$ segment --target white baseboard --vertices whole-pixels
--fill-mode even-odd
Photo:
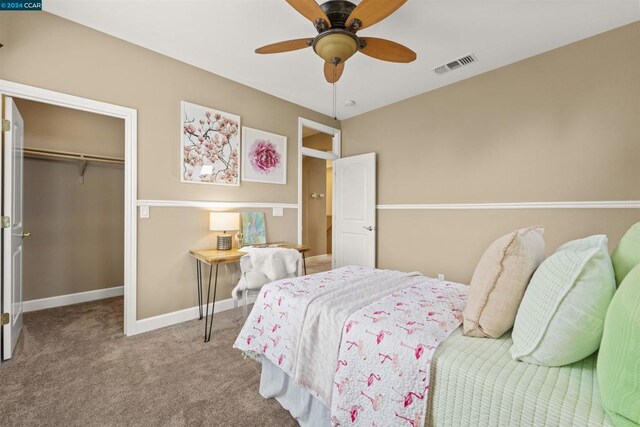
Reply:
[[[122,296],[124,293],[124,287],[122,286],[115,287],[64,295],[27,301],[23,301],[23,312],[28,312],[51,308],[75,304],[113,297]]]
[[[124,295],[124,286],[119,286],[110,288],[65,295],[28,301],[23,302],[23,312],[27,312],[87,302],[102,299],[120,296]],[[127,335],[134,335],[173,325],[198,318],[199,314],[198,306],[181,310],[152,317],[136,321],[136,329]],[[215,313],[219,313],[225,311],[233,309],[233,298],[217,301],[215,302]],[[257,298],[257,294],[250,294],[248,298],[248,303],[253,304]],[[209,309],[211,314],[213,304],[209,303]],[[240,299],[238,305],[242,307],[242,299]]]
[[[173,325],[187,321],[199,318],[199,311],[198,306],[194,307],[185,309],[148,318],[136,321],[136,327],[134,333],[129,333],[128,335],[138,334]],[[215,306],[215,314],[233,309],[233,298],[216,301]],[[257,294],[248,296],[248,303],[251,304],[255,302]],[[209,305],[209,313],[212,313],[212,302]],[[241,298],[238,303],[239,307],[243,306]],[[207,309],[203,305],[203,310]]]

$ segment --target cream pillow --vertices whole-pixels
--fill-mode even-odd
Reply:
[[[576,362],[590,355],[598,349],[603,331],[605,315],[616,289],[614,272],[607,248],[607,236],[597,235],[567,243],[557,249],[555,253],[543,262],[534,274],[525,294],[517,314],[512,334],[513,344],[509,351],[514,359],[538,365],[549,366],[560,366]]]
[[[532,274],[544,259],[545,246],[542,227],[532,227],[518,230],[499,238],[490,245],[481,258],[476,268],[471,281],[466,307],[463,313],[464,321],[463,327],[464,335],[468,336],[498,338],[513,327],[517,311]]]

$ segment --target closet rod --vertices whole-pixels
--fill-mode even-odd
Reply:
[[[45,149],[29,148],[24,147],[23,151],[25,156],[29,157],[74,160],[80,160],[92,162],[96,162],[116,164],[124,164],[124,159],[115,157],[103,156],[72,152],[52,150]]]

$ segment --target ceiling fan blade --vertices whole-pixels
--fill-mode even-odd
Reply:
[[[297,50],[305,48],[310,47],[314,39],[307,38],[299,39],[284,41],[263,46],[255,50],[256,53],[261,54],[267,54],[280,53]]]
[[[355,30],[359,30],[373,25],[389,16],[404,4],[408,0],[362,0],[358,6],[352,11],[346,22],[347,24],[347,28],[352,28]],[[360,24],[356,27],[352,27],[352,21],[355,19],[359,20]]]
[[[331,27],[331,22],[327,16],[315,0],[286,0],[293,8],[305,17],[315,25],[318,18],[325,21],[327,29]]]
[[[410,49],[398,43],[389,40],[377,38],[366,37],[359,40],[366,42],[366,46],[359,51],[366,55],[377,59],[391,62],[406,63],[414,61],[417,57],[416,53]]]
[[[340,78],[344,70],[344,62],[339,63],[339,64],[334,66],[331,62],[325,62],[324,67],[324,74],[326,79],[328,83],[333,83],[337,82]]]

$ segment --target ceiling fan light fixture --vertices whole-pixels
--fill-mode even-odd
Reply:
[[[408,0],[361,0],[357,5],[347,0],[327,0],[320,4],[315,0],[286,0],[287,3],[308,20],[313,23],[319,34],[313,38],[305,38],[283,41],[260,47],[254,51],[258,54],[269,54],[287,52],[312,47],[315,53],[324,60],[323,71],[325,79],[329,84],[334,84],[339,80],[343,73],[346,61],[357,52],[376,59],[398,63],[408,63],[416,60],[417,54],[410,49],[400,44],[389,40],[369,37],[358,38],[356,32],[379,22],[393,13]]]
[[[330,30],[319,35],[315,40],[313,46],[315,52],[327,62],[336,63],[344,62],[358,51],[358,39],[354,34],[344,30]]]

